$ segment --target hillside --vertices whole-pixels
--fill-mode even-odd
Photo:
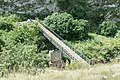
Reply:
[[[41,27],[39,30],[38,24],[33,22],[25,21],[18,15],[14,14],[8,14],[0,15],[0,76],[3,77],[7,76],[10,79],[14,79],[13,75],[14,77],[15,75],[15,79],[20,77],[33,79],[42,76],[41,79],[47,76],[46,80],[51,79],[51,80],[58,79],[56,80],[61,79],[63,80],[67,78],[66,76],[70,76],[70,79],[73,80],[74,77],[77,80],[81,77],[83,78],[81,79],[99,79],[106,78],[110,79],[119,78],[118,76],[120,73],[117,71],[119,71],[120,51],[120,33],[119,26],[113,22],[109,20],[104,21],[98,25],[98,29],[92,32],[89,30],[91,26],[89,21],[84,19],[75,19],[72,15],[65,12],[61,13],[57,12],[50,15],[42,20],[38,18],[35,19],[39,21],[43,24],[50,30],[54,32],[64,39],[59,39],[63,42],[65,42],[65,44],[68,44],[73,47],[69,49],[77,50],[80,53],[76,53],[81,56],[81,54],[85,56],[81,58],[85,59],[89,60],[92,65],[90,68],[77,61],[72,60],[68,62],[70,60],[66,55],[62,55],[62,60],[64,60],[65,65],[62,67],[57,68],[57,70],[53,69],[52,70],[50,64],[49,66],[50,58],[48,54],[50,49],[51,50],[55,50],[56,48],[43,34]],[[108,65],[111,63],[115,63],[117,64]],[[110,69],[115,68],[115,71]],[[59,69],[61,69],[64,71],[59,71]],[[6,78],[0,78],[4,80]],[[96,65],[101,64],[98,66]],[[96,71],[98,72],[93,72]],[[21,74],[23,73],[24,75]],[[52,75],[53,77],[50,76]],[[76,76],[71,76],[74,75]],[[92,76],[94,75],[95,77]]]
[[[78,41],[80,40],[76,41],[70,41],[69,43],[73,45],[74,47],[75,48],[80,52],[84,54],[90,58],[93,62],[98,63],[105,63],[111,61],[112,61],[112,59],[116,58],[120,53],[120,38],[112,38],[103,36],[93,33],[89,33],[89,36],[92,38],[84,41]]]

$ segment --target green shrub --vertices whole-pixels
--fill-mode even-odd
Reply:
[[[79,20],[74,20],[72,15],[65,13],[53,13],[52,15],[47,17],[48,18],[45,18],[43,22],[45,23],[43,24],[46,24],[50,29],[54,31],[63,38],[68,40],[78,38],[82,39],[82,38],[86,37],[86,36],[88,32],[87,28],[89,25],[87,20],[81,20],[83,19]]]
[[[88,31],[89,25],[87,20],[79,19],[81,20],[74,20],[73,23],[74,27],[75,26],[73,30],[74,34],[73,37],[81,39],[84,39],[88,37]]]
[[[109,62],[120,54],[119,49],[120,51],[120,47],[116,46],[112,46],[112,45],[108,47],[104,46],[102,47],[105,49],[101,49],[99,52],[100,56],[97,58],[101,60],[101,62],[106,63],[104,62]],[[101,56],[103,58],[98,58]]]
[[[113,37],[114,37],[117,32],[118,27],[115,25],[116,24],[111,21],[103,21],[102,24],[99,25],[98,33],[102,35],[110,37],[110,36]]]
[[[12,30],[14,26],[13,23],[21,20],[20,19],[18,16],[14,15],[8,15],[4,17],[2,16],[0,16],[0,30],[3,30],[8,31]]]
[[[118,30],[118,32],[116,34],[115,38],[120,38],[120,30]]]
[[[0,49],[1,47],[0,56],[0,73],[1,71],[4,75],[5,71],[3,70],[10,71],[8,70],[13,70],[17,71],[22,70],[22,68],[26,69],[31,68],[38,68],[47,67],[48,65],[48,54],[47,56],[48,51],[46,47],[46,46],[45,42],[41,39],[42,34],[39,30],[39,28],[34,24],[27,22],[29,23],[21,24],[17,26],[12,30],[8,32],[1,30],[0,31]],[[46,51],[43,49],[46,48]]]
[[[5,14],[7,15],[0,16],[0,19],[4,20],[4,21],[13,23],[16,22],[21,21],[20,17],[15,14]]]
[[[93,37],[92,39],[84,41],[80,41],[70,42],[73,47],[78,51],[88,57],[92,62],[93,63],[105,63],[109,62],[113,59],[119,55],[120,55],[120,40],[118,37],[117,39],[113,38],[107,38],[107,37],[95,34],[89,34],[89,36]]]
[[[70,33],[71,33],[73,28],[72,23],[73,19],[72,15],[65,13],[60,13],[62,14],[58,13],[56,13],[52,14],[53,15],[46,17],[48,18],[45,18],[44,22],[47,26],[58,34],[62,37],[66,39],[70,38]]]
[[[6,69],[7,71],[7,72],[12,71],[16,71],[20,72],[18,71],[24,71],[21,69],[25,69],[25,70],[34,68],[38,69],[36,68],[44,68],[48,66],[48,57],[47,55],[48,51],[44,52],[38,52],[37,50],[37,46],[35,45],[28,45],[22,44],[18,44],[16,45],[10,45],[4,48],[2,52],[0,52],[0,56],[1,54],[0,59],[1,59],[0,62],[1,67],[0,68],[2,68],[2,70],[0,70],[0,72],[1,72]],[[5,74],[5,73],[6,72],[2,73]]]

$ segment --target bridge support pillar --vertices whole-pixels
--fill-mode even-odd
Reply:
[[[62,59],[62,52],[59,50],[51,50],[50,52],[49,50],[49,55],[50,59],[49,66],[60,68],[62,68],[66,65],[64,65],[64,61]]]

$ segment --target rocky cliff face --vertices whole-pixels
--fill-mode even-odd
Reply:
[[[53,12],[61,11],[62,12],[66,12],[71,14],[76,18],[83,18],[83,16],[85,16],[86,0],[0,0],[0,13],[6,12],[10,12],[15,13],[22,14],[28,17],[30,17],[30,15],[34,16],[38,15],[36,16],[42,17],[42,18],[47,16],[47,15],[52,13]]]
[[[5,12],[10,12],[22,14],[34,14],[38,13],[41,14],[39,13],[44,14],[54,12],[59,11],[59,7],[57,5],[57,0],[0,0],[0,13]]]

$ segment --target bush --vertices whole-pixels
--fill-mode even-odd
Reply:
[[[83,54],[91,60],[93,64],[96,63],[105,63],[110,62],[112,59],[116,58],[119,54],[120,56],[120,40],[119,38],[115,39],[116,38],[108,38],[104,36],[96,35],[98,34],[88,34],[92,37],[93,37],[92,39],[84,41],[80,41],[72,42],[72,43],[70,42],[74,47],[76,50]]]
[[[7,14],[0,16],[0,19],[4,20],[4,21],[13,23],[16,22],[21,21],[20,17],[15,14]]]
[[[14,15],[8,15],[4,17],[2,16],[0,16],[0,30],[3,30],[8,31],[12,30],[14,26],[13,23],[21,20],[20,19],[18,16]]]
[[[118,30],[118,32],[116,34],[115,38],[120,38],[120,30]]]
[[[88,31],[89,25],[87,20],[79,19],[81,20],[74,20],[73,23],[74,27],[75,26],[73,30],[74,33],[73,38],[75,38],[84,39],[88,37]]]
[[[103,21],[102,24],[99,25],[99,28],[98,33],[102,35],[110,37],[114,37],[115,36],[115,32],[116,34],[117,32],[118,27],[115,25],[116,24],[111,21]]]
[[[44,42],[41,37],[42,36],[41,31],[40,33],[38,26],[37,28],[35,24],[27,23],[26,24],[22,24],[17,26],[12,30],[8,32],[1,30],[0,31],[1,34],[0,35],[1,52],[0,53],[0,72],[4,73],[5,71],[3,70],[10,71],[8,70],[13,70],[17,71],[22,70],[22,68],[26,69],[31,68],[39,68],[46,67],[48,66],[47,62],[48,64],[48,57],[47,55],[48,51],[46,47],[46,52],[45,50],[43,53],[44,47],[45,49],[46,45]]]
[[[47,58],[48,60],[47,55],[46,53],[48,52],[40,53],[42,52],[37,52],[37,46],[35,45],[28,45],[20,44],[20,43],[16,45],[9,45],[3,49],[3,50],[0,54],[1,55],[0,58],[1,59],[0,62],[1,65],[5,67],[3,68],[9,69],[10,67],[10,70],[14,70],[14,67],[16,71],[17,71],[22,68],[24,67],[25,69],[34,67],[36,68],[47,67]]]
[[[47,17],[48,18],[45,18],[43,22],[45,23],[43,24],[46,24],[50,29],[54,31],[63,38],[68,40],[78,38],[82,39],[82,38],[86,37],[86,36],[88,32],[87,31],[89,30],[86,29],[89,25],[87,20],[81,20],[83,19],[79,20],[74,20],[72,15],[65,13],[53,13],[52,15]]]

